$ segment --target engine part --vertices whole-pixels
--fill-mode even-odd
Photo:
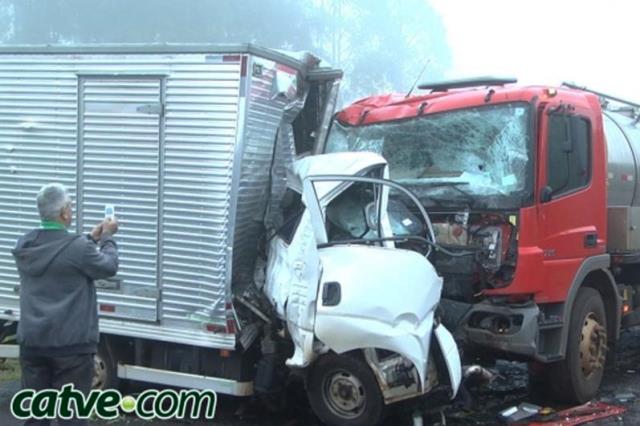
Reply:
[[[254,382],[254,388],[257,393],[266,393],[266,394],[279,392],[283,389],[283,385],[288,374],[288,369],[285,364],[285,358],[282,353],[281,346],[273,334],[270,326],[264,326],[264,335],[260,343],[262,355],[256,366],[256,374]]]
[[[384,398],[386,403],[407,399],[421,394],[421,388],[424,386],[419,386],[420,379],[417,371],[411,362],[397,353],[369,348],[363,351],[368,365],[373,371],[382,389]],[[429,358],[429,369],[427,381],[424,385],[425,391],[427,391],[437,384],[437,371],[433,369],[435,365],[431,356]]]
[[[483,248],[478,252],[478,260],[483,269],[489,272],[495,273],[499,270],[502,264],[503,254],[502,229],[498,226],[485,226],[472,231],[473,237],[473,241]]]
[[[443,278],[443,287],[442,294],[443,298],[469,302],[472,300],[475,292],[474,285],[474,274],[477,268],[476,263],[475,256],[453,257],[439,251],[435,251],[431,258],[435,268],[439,271]]]
[[[455,223],[434,223],[433,226],[436,237],[436,243],[444,245],[449,245],[466,246],[468,242],[468,233],[462,224],[454,222]]]
[[[253,322],[242,328],[239,339],[239,342],[243,349],[247,350],[251,346],[258,336],[260,331],[260,326],[257,322]]]

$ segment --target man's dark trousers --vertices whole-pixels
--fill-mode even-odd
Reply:
[[[21,356],[20,360],[22,371],[22,389],[29,389],[39,390],[51,388],[60,389],[64,384],[72,383],[76,389],[87,395],[91,389],[91,384],[94,367],[93,354],[77,354],[65,356],[35,356],[31,355]],[[87,420],[74,419],[68,420],[58,419],[58,425],[87,425]],[[50,420],[44,420],[28,419],[24,425],[50,425]]]

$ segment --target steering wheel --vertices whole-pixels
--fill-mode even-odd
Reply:
[[[375,229],[378,227],[378,218],[376,204],[373,200],[372,202],[368,203],[364,208],[365,221],[367,225],[368,230]]]
[[[397,241],[408,240],[419,242],[425,246],[427,250],[425,256],[428,257],[431,253],[432,249],[432,245],[428,243],[428,238],[425,238],[421,235],[424,230],[424,224],[422,224],[418,218],[412,215],[407,210],[407,213],[412,216],[411,218],[407,216],[404,220],[414,220],[409,225],[396,217],[395,218],[392,210],[388,211],[388,215],[392,229],[392,236],[388,239]],[[378,214],[376,202],[371,202],[366,205],[364,209],[367,226],[369,230],[374,230],[378,228]],[[394,225],[401,227],[408,232],[405,234],[395,234],[393,231]],[[413,224],[417,224],[420,223],[420,233],[408,228]]]

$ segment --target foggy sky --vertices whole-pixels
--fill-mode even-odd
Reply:
[[[342,99],[351,100],[369,94],[391,90],[403,92],[408,89],[425,62],[430,61],[422,80],[490,74],[517,76],[523,83],[558,84],[562,81],[572,81],[597,90],[640,101],[640,85],[636,80],[635,30],[640,12],[640,3],[621,0],[598,1],[562,0],[232,0],[46,0],[0,0],[0,43],[56,43],[225,42],[252,42],[268,47],[311,51],[346,71]]]
[[[640,82],[637,77],[639,63],[636,45],[638,21],[640,17],[640,2],[619,0],[602,1],[570,0],[491,0],[473,1],[451,0],[434,0],[430,2],[442,17],[446,31],[444,38],[450,50],[453,61],[451,68],[446,71],[447,77],[492,74],[517,76],[521,82],[528,83],[557,85],[563,81],[572,81],[595,90],[640,102]]]
[[[452,63],[446,43],[441,18],[429,3],[422,0],[394,0],[382,1],[360,0],[149,0],[0,0],[0,44],[56,44],[182,42],[195,43],[255,43],[266,47],[311,51],[346,72],[341,91],[344,101],[383,91],[407,91],[424,63],[429,60],[429,77],[441,78]]]

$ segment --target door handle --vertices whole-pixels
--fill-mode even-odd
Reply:
[[[340,283],[336,282],[328,282],[324,283],[322,295],[322,306],[336,306],[340,303],[341,299],[341,288]]]
[[[585,234],[584,244],[585,248],[593,248],[597,247],[597,234],[595,233]]]

